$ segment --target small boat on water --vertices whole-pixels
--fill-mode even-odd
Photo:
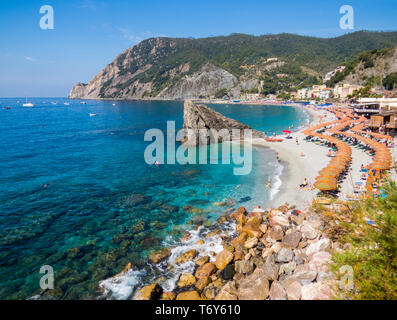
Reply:
[[[92,117],[96,116],[96,114],[92,113],[90,113],[89,116]]]
[[[64,105],[69,106],[70,104],[71,103],[65,102]]]
[[[80,103],[82,104],[86,104],[88,103],[84,101],[82,102]]]
[[[26,107],[34,107],[34,104],[30,102],[27,101],[27,97],[26,100],[26,102],[21,106]]]

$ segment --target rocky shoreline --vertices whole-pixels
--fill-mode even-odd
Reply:
[[[164,248],[151,254],[148,258],[152,264],[165,263],[169,269],[175,265],[187,264],[194,265],[193,271],[180,274],[174,290],[166,292],[162,285],[167,279],[160,278],[149,285],[139,288],[131,298],[135,300],[325,300],[332,299],[335,294],[334,290],[337,283],[330,269],[332,252],[340,249],[338,244],[333,242],[322,233],[326,222],[319,216],[309,210],[301,211],[286,204],[276,209],[267,209],[262,212],[247,212],[243,206],[232,213],[224,214],[217,222],[217,227],[205,237],[216,237],[222,244],[223,250],[217,253],[211,252],[207,255],[199,255],[201,249],[190,249],[177,256],[171,264],[171,248]],[[233,235],[223,232],[221,226],[231,223],[235,224],[235,231]],[[134,268],[130,263],[118,277]],[[198,240],[197,247],[205,246],[205,240]],[[189,232],[180,241],[186,241],[192,236]]]

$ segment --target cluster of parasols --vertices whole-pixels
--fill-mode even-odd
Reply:
[[[390,150],[383,144],[375,140],[362,136],[367,135],[381,140],[394,138],[387,135],[362,131],[365,127],[364,121],[366,121],[365,117],[358,116],[354,116],[350,110],[335,108],[326,110],[334,113],[339,120],[319,124],[302,132],[308,136],[312,136],[329,142],[337,148],[335,156],[328,165],[328,166],[320,171],[315,183],[314,187],[321,191],[332,191],[338,189],[338,182],[342,175],[348,168],[352,160],[352,151],[349,145],[342,141],[331,135],[343,136],[356,139],[374,151],[373,162],[367,168],[369,171],[366,188],[368,196],[373,194],[372,184],[381,178],[381,171],[390,169],[392,165],[392,158]],[[350,133],[342,130],[349,129],[352,124],[357,124],[350,131],[355,133]],[[318,133],[321,129],[331,134],[329,135]]]

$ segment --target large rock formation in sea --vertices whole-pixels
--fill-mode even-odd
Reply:
[[[213,109],[203,104],[197,104],[190,100],[186,100],[184,104],[184,120],[183,129],[185,129],[187,134],[187,138],[184,143],[189,146],[195,146],[199,144],[200,134],[200,130],[205,134],[206,131],[210,134],[202,136],[201,144],[205,144],[221,142],[225,140],[229,140],[233,138],[233,129],[237,129],[243,139],[244,135],[244,130],[250,130],[253,138],[264,137],[264,133],[254,130],[249,126],[230,118],[226,117]],[[215,130],[219,134],[223,130],[228,133],[228,136],[216,135],[218,136],[212,135],[215,140],[210,141],[211,130]]]

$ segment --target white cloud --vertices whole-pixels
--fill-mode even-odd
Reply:
[[[121,32],[122,36],[130,41],[134,44],[136,44],[144,40],[145,39],[155,37],[164,37],[167,35],[159,34],[154,34],[153,32],[149,31],[144,32],[139,35],[135,35],[131,33],[128,29],[119,27],[117,29]]]
[[[37,60],[37,59],[30,57],[25,57],[25,60],[32,62],[36,62]]]

